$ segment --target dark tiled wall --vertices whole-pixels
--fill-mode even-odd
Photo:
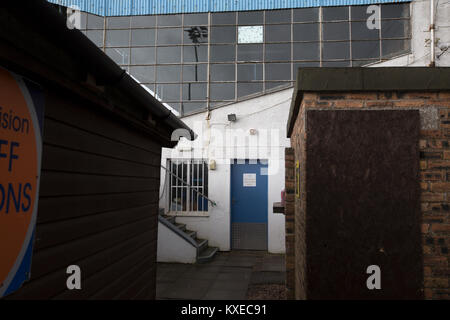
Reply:
[[[212,13],[117,17],[99,17],[88,13],[83,16],[82,31],[114,60],[164,101],[183,114],[188,114],[212,108],[256,94],[292,84],[298,67],[347,67],[364,65],[386,59],[410,51],[410,20],[409,3],[382,4],[380,29],[370,29],[367,25],[367,6],[350,6],[238,12],[216,12]],[[261,37],[255,37],[258,32],[253,29],[246,37],[242,37],[244,28],[258,27]]]

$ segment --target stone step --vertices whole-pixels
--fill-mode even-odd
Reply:
[[[197,232],[195,231],[189,230],[185,230],[185,233],[189,236],[194,239],[196,239],[197,235]]]
[[[200,251],[198,256],[197,259],[197,263],[205,263],[211,261],[214,257],[217,252],[218,252],[218,248],[216,247],[209,247],[209,246]]]
[[[197,242],[198,250],[199,253],[203,251],[204,249],[208,247],[208,240],[204,239],[200,239],[196,238],[195,241]]]
[[[186,229],[186,224],[174,223],[174,225],[182,231],[184,232]]]
[[[217,247],[208,247],[208,239],[201,239],[197,238],[197,233],[198,232],[186,229],[186,224],[176,223],[176,217],[162,214],[160,215],[171,224],[177,228],[181,231],[188,237],[189,237],[195,241],[198,253],[197,258],[197,263],[204,263],[212,260],[218,249]]]
[[[175,224],[176,220],[175,221],[175,216],[162,215],[163,217],[164,218],[173,224]]]

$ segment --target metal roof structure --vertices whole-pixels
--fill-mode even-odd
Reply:
[[[214,12],[239,11],[265,10],[330,6],[359,5],[409,2],[412,0],[48,0],[48,2],[68,7],[72,6],[76,6],[82,11],[102,16],[117,16],[140,15],[189,13]]]

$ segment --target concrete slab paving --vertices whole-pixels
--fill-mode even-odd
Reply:
[[[278,254],[270,254],[266,252],[258,251],[232,251],[230,252],[219,252],[212,261],[202,264],[157,263],[157,299],[184,299],[195,300],[199,299],[214,300],[242,300],[246,299],[249,286],[256,284],[284,284],[285,274],[284,255]]]
[[[285,282],[285,273],[283,272],[266,271],[263,271],[259,272],[253,272],[251,278],[250,283],[253,284],[284,284]]]
[[[285,262],[284,255],[273,255],[269,256],[265,256],[261,258],[260,263],[256,266],[255,267],[256,270],[261,271],[272,271],[277,272],[281,271],[285,272]]]
[[[169,285],[166,289],[161,292],[161,296],[165,298],[172,299],[181,299],[198,300],[203,298],[206,294],[211,284],[210,280],[187,279],[189,280],[178,281]]]
[[[245,300],[246,298],[246,292],[237,292],[234,290],[218,290],[210,289],[204,297],[203,300]]]
[[[238,281],[250,281],[251,277],[251,273],[250,272],[242,273],[233,273],[227,272],[229,273],[221,273],[217,275],[216,279],[219,281],[233,281],[231,282]]]
[[[219,272],[192,272],[194,273],[184,274],[176,280],[178,281],[193,280],[208,280],[212,281],[218,278]]]
[[[249,281],[238,282],[232,281],[217,281],[217,280],[211,285],[210,290],[228,290],[233,291],[237,293],[246,293],[249,283]]]

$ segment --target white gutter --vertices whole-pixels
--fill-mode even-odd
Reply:
[[[135,77],[129,73],[128,73],[131,78],[141,85],[143,89],[144,89],[154,97],[160,102],[169,110],[176,116],[179,117],[180,115],[179,111],[178,111],[170,106],[169,104],[165,103],[163,103],[161,98],[154,92],[144,85]]]

